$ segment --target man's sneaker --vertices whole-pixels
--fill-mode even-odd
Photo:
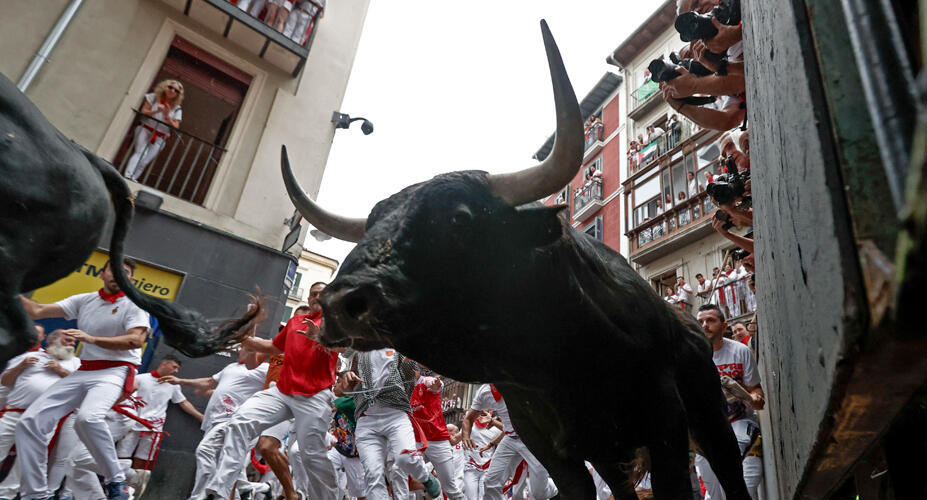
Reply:
[[[427,481],[423,483],[426,492],[430,497],[435,499],[440,498],[441,494],[441,487],[440,483],[438,479],[434,477],[430,477]]]
[[[113,481],[104,485],[103,488],[107,500],[129,500],[130,496],[126,482],[122,481]]]

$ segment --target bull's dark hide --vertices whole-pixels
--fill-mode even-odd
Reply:
[[[41,113],[8,79],[0,74],[0,221],[0,349],[0,365],[34,345],[36,337],[32,324],[23,311],[18,295],[54,282],[81,266],[100,241],[111,205],[116,209],[109,256],[116,263],[122,263],[124,243],[133,215],[132,195],[127,184],[113,166],[65,137]],[[190,356],[204,356],[235,342],[240,330],[259,314],[260,307],[251,308],[243,317],[216,326],[195,311],[142,294],[131,283],[121,265],[113,265],[116,282],[132,301],[158,318],[167,343]]]
[[[630,268],[623,257],[600,242],[572,228],[556,214],[560,209],[535,205],[511,208],[489,192],[485,172],[470,171],[445,174],[408,188],[377,204],[368,217],[366,235],[347,257],[337,277],[321,295],[326,317],[323,338],[333,344],[351,343],[362,350],[391,346],[433,369],[463,382],[495,382],[505,397],[518,433],[554,476],[563,498],[594,499],[593,487],[582,461],[590,460],[619,497],[634,498],[620,464],[629,461],[638,447],[649,448],[656,498],[683,498],[689,496],[688,459],[689,431],[711,462],[731,498],[748,498],[742,478],[739,450],[725,414],[724,403],[709,345],[695,320],[670,307]]]

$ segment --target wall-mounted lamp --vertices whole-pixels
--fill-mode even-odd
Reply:
[[[366,135],[368,135],[372,133],[374,129],[373,124],[365,118],[361,117],[351,118],[349,115],[334,111],[332,117],[331,122],[334,123],[336,128],[342,128],[347,129],[353,121],[363,120],[361,127],[362,132]]]

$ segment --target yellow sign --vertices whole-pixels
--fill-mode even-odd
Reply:
[[[67,276],[49,285],[34,291],[30,298],[40,303],[52,303],[76,294],[90,292],[100,289],[103,285],[100,277],[104,266],[109,257],[106,253],[95,250],[82,266]],[[146,294],[173,302],[183,279],[182,275],[149,266],[139,263],[134,273],[133,282],[140,291]]]

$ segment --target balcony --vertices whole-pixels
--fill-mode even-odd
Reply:
[[[288,298],[293,299],[298,301],[301,300],[304,294],[304,288],[300,288],[292,287],[288,293]]]
[[[628,117],[634,120],[638,120],[644,115],[655,108],[659,103],[663,102],[663,96],[659,89],[659,85],[648,78],[648,80],[638,88],[631,93],[632,100]]]
[[[638,264],[643,265],[679,249],[712,233],[711,218],[716,208],[705,191],[694,196],[677,202],[673,207],[651,219],[643,221],[627,233],[630,245],[630,260]]]
[[[700,130],[697,125],[684,118],[678,121],[676,126],[672,126],[664,134],[648,144],[638,153],[629,155],[628,160],[628,177],[646,169],[650,166],[657,163],[664,155],[672,152],[695,133]]]
[[[127,166],[134,155],[138,158],[146,156],[163,141],[163,147],[143,170],[137,182],[178,198],[197,204],[202,204],[217,170],[220,161],[226,149],[199,137],[175,128],[164,122],[141,114],[137,109],[136,116],[123,141],[113,163],[121,174],[125,175]],[[166,137],[155,138],[155,142],[145,141],[142,151],[137,151],[134,137],[138,127],[150,127],[155,123],[171,130]]]
[[[305,33],[293,33],[289,37],[225,0],[162,0],[184,14],[234,42],[239,46],[289,73],[294,77],[298,76],[305,64],[316,31],[315,26],[318,20],[318,12],[310,21]]]
[[[602,179],[598,176],[589,181],[582,187],[577,189],[574,195],[573,220],[579,222],[584,221],[597,211],[604,205]]]
[[[710,299],[709,293],[697,294],[700,305],[711,303],[717,304],[722,309],[729,324],[733,324],[736,320],[750,320],[744,316],[753,314],[756,310],[756,299],[749,287],[747,276],[730,282],[722,281],[723,284],[717,286],[714,293]]]
[[[597,154],[604,146],[604,126],[600,123],[593,126],[589,129],[585,131],[584,160]]]

